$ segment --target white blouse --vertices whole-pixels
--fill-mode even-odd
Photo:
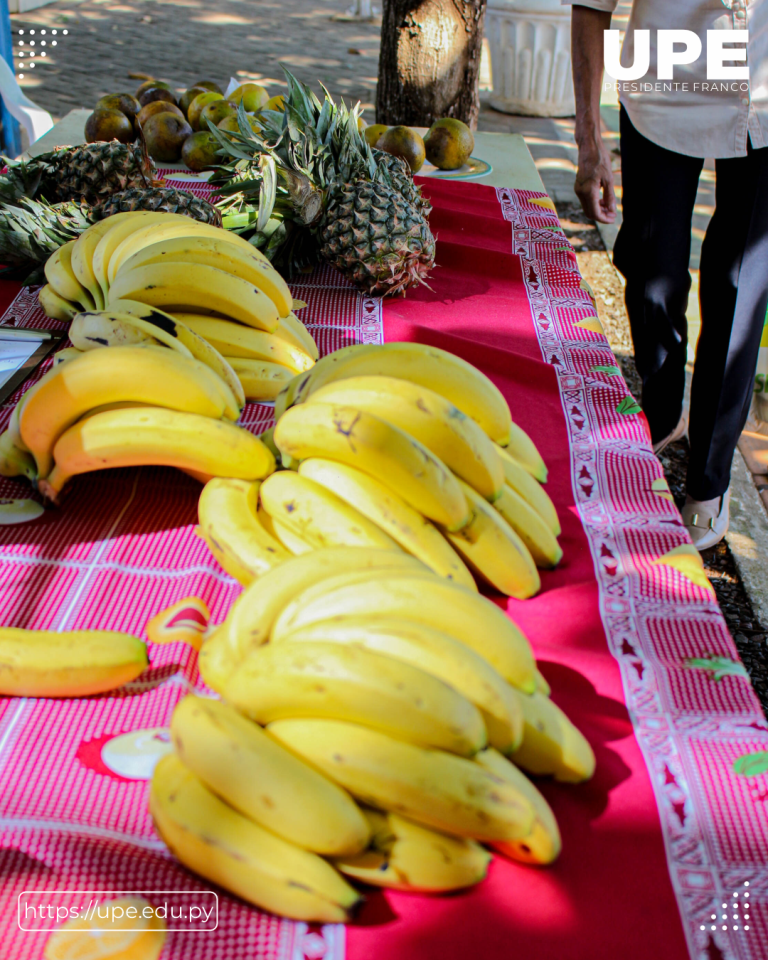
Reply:
[[[768,0],[634,0],[620,61],[623,68],[631,68],[635,61],[634,30],[650,30],[650,66],[642,79],[619,80],[619,97],[633,124],[644,136],[662,147],[688,156],[719,159],[746,156],[748,135],[753,148],[768,147]],[[708,79],[708,31],[727,31],[747,29],[746,60],[728,60],[727,43],[723,66],[727,68],[747,68],[748,79]],[[674,64],[671,80],[659,78],[658,29],[665,30],[686,30],[697,34],[702,44],[701,56],[689,64]],[[614,13],[619,0],[561,0],[562,5],[577,5]],[[677,44],[674,51],[679,52],[684,48]]]

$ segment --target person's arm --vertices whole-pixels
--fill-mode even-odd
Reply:
[[[572,63],[576,108],[575,138],[578,148],[578,167],[575,185],[575,191],[587,216],[602,223],[613,223],[616,215],[616,202],[610,156],[602,139],[600,121],[600,103],[604,58],[604,31],[610,29],[611,13],[575,4],[572,8]]]

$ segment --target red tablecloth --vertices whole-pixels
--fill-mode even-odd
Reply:
[[[587,735],[597,752],[597,776],[586,786],[541,785],[561,824],[565,849],[555,866],[537,870],[496,859],[486,883],[461,895],[433,898],[373,892],[355,925],[319,929],[269,918],[222,894],[216,933],[171,935],[162,960],[311,960],[423,960],[533,953],[542,960],[758,958],[768,956],[766,774],[744,777],[732,769],[737,757],[768,750],[768,727],[745,675],[693,668],[689,659],[738,658],[712,595],[670,567],[653,562],[687,539],[650,449],[644,419],[633,404],[603,335],[594,331],[594,306],[579,277],[575,258],[544,195],[429,181],[439,261],[427,288],[383,305],[383,338],[427,341],[459,354],[488,373],[507,396],[515,419],[534,437],[551,471],[548,487],[562,517],[564,558],[557,570],[543,573],[541,595],[525,602],[509,601],[506,609],[528,634],[557,701]],[[152,669],[118,696],[68,702],[5,700],[0,725],[0,761],[3,771],[0,919],[6,958],[38,957],[46,935],[16,930],[16,896],[22,889],[129,890],[207,889],[167,857],[146,813],[146,781],[118,776],[104,762],[103,745],[120,733],[166,726],[174,703],[199,681],[190,648],[178,645],[151,648]],[[61,629],[92,625],[141,633],[151,614],[186,595],[202,596],[219,622],[240,589],[215,564],[193,530],[198,485],[173,471],[144,469],[77,478],[62,508],[22,527],[0,528],[0,623]],[[336,273],[324,267],[294,290],[310,304],[304,315],[326,351],[347,342],[381,339],[381,304],[357,295]],[[750,920],[722,920],[722,902],[747,904],[752,896]],[[11,308],[22,324],[41,322],[29,297]],[[269,408],[250,404],[244,422],[259,429],[269,421]],[[5,481],[0,496],[27,496],[23,485]],[[6,304],[17,289],[0,285]]]

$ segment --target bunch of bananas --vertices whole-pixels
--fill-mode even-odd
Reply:
[[[203,643],[199,663],[202,677],[224,700],[188,697],[177,706],[171,725],[175,753],[163,759],[154,773],[149,803],[158,832],[185,866],[261,907],[292,918],[328,922],[346,921],[360,896],[340,875],[370,884],[414,891],[448,891],[479,883],[487,872],[490,848],[523,863],[549,864],[562,848],[557,822],[546,800],[522,771],[572,783],[587,780],[594,772],[594,753],[584,737],[553,702],[525,637],[496,605],[466,587],[443,579],[404,551],[359,547],[331,547],[288,559],[253,582],[235,603],[224,622]]]
[[[271,401],[294,376],[311,368],[318,356],[315,341],[293,311],[294,303],[287,284],[262,253],[234,233],[175,213],[136,211],[116,214],[91,226],[75,240],[61,246],[44,265],[48,284],[39,292],[40,301],[48,316],[71,322],[70,335],[74,348],[84,351],[104,346],[132,344],[163,345],[212,364],[242,399]]]
[[[436,348],[410,343],[394,343],[381,346],[352,346],[325,357],[289,383],[276,400],[277,426],[262,437],[283,467],[295,468],[274,473],[262,484],[217,479],[206,487],[199,502],[199,530],[222,567],[244,585],[290,556],[330,546],[356,546],[403,551],[418,558],[435,573],[476,590],[473,574],[503,593],[520,599],[534,595],[540,588],[539,568],[555,567],[561,557],[558,514],[540,482],[546,479],[546,467],[529,437],[512,421],[506,400],[484,374],[456,356]]]
[[[205,482],[214,476],[254,479],[266,477],[275,468],[274,454],[256,437],[236,424],[242,404],[215,366],[167,348],[141,344],[82,353],[56,364],[23,395],[13,412],[6,432],[0,438],[0,474],[8,476],[26,475],[49,500],[55,501],[71,476],[106,468],[145,465],[175,466]]]

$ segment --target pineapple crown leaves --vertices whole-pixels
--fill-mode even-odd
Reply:
[[[12,204],[0,203],[0,262],[24,276],[37,265],[44,263],[52,253],[64,243],[79,236],[92,222],[88,210],[74,201],[53,205],[44,200],[35,200],[25,197]]]
[[[0,174],[0,200],[5,203],[13,203],[23,197],[34,197],[39,190],[43,174],[43,167],[34,161],[16,160],[0,156],[0,163],[6,168],[4,173]]]

